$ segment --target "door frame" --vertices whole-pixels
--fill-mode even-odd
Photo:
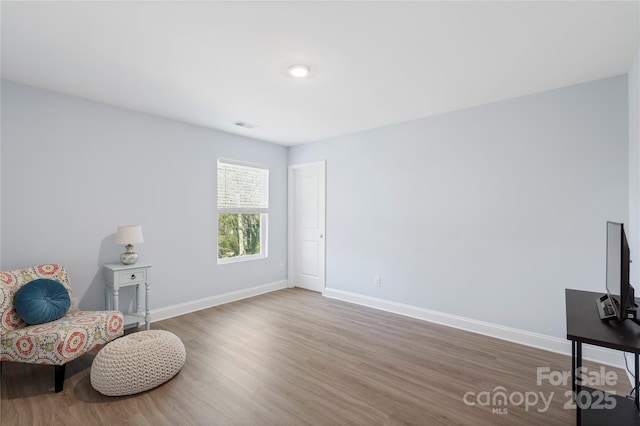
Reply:
[[[324,221],[324,233],[322,238],[321,255],[324,260],[322,274],[322,292],[323,296],[326,288],[326,201],[327,197],[326,192],[326,160],[290,165],[288,167],[288,232],[287,257],[288,261],[287,276],[287,288],[294,288],[295,265],[294,252],[294,236],[295,231],[294,227],[295,223],[294,210],[295,202],[294,179],[294,171],[312,166],[322,165],[323,176],[320,183],[324,186],[324,191],[325,197],[323,217]]]

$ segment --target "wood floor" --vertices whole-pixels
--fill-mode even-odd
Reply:
[[[95,354],[90,354],[68,364],[64,391],[53,394],[53,367],[5,363],[2,372],[0,421],[2,425],[321,425],[570,425],[575,423],[575,410],[564,408],[570,385],[553,386],[546,381],[536,384],[538,367],[549,367],[551,371],[570,371],[569,357],[334,300],[300,289],[288,289],[154,323],[151,328],[169,330],[181,338],[187,350],[187,361],[180,373],[170,381],[153,390],[129,397],[104,397],[90,386],[90,366]],[[483,404],[484,398],[502,389],[513,401],[499,407]],[[622,370],[607,368],[618,373],[617,394],[629,393],[628,379]],[[533,393],[552,401],[546,411],[542,399],[528,407],[518,404],[523,396],[533,402]],[[503,409],[502,414],[492,412],[493,408]]]

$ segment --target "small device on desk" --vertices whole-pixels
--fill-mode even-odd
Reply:
[[[596,300],[597,307],[599,315],[601,320],[615,320],[619,321],[618,315],[616,310],[613,305],[616,302],[612,302],[608,295],[603,295]],[[633,321],[640,320],[637,317],[637,313],[638,305],[634,303],[633,306],[629,306],[624,310],[624,314],[622,320],[626,319],[635,320]]]
[[[617,319],[616,314],[614,310],[611,302],[608,295],[603,295],[596,300],[596,303],[600,318],[600,319],[604,320],[613,319]]]

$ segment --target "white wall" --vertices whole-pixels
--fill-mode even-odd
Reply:
[[[544,334],[564,339],[564,287],[604,291],[605,220],[628,222],[630,190],[628,152],[638,126],[627,120],[627,96],[632,104],[632,76],[638,73],[637,58],[628,83],[625,75],[291,148],[289,165],[327,159],[327,287]],[[122,248],[114,243],[113,233],[118,224],[140,223],[144,226],[145,243],[135,247],[144,261],[153,263],[152,309],[165,307],[285,279],[280,263],[286,265],[286,148],[9,82],[2,80],[1,234],[2,270],[46,261],[61,262],[70,268],[75,297],[80,297],[83,309],[103,306],[101,264],[116,261]],[[218,156],[270,165],[271,173],[270,258],[254,262],[217,266],[215,262],[215,163]],[[382,287],[372,287],[372,276],[382,276]]]
[[[627,231],[627,237],[630,247],[632,262],[630,266],[630,281],[639,296],[640,290],[640,250],[640,50],[639,50],[627,75],[628,81],[629,153],[629,227]],[[633,354],[625,354],[627,365],[632,365],[634,361]],[[633,375],[627,369],[627,374],[631,384],[635,387]]]
[[[632,261],[630,271],[630,280],[635,289],[640,293],[640,50],[636,55],[628,74],[628,91],[629,143],[629,227],[627,236],[630,247]]]
[[[604,291],[605,261],[605,221],[628,221],[628,175],[627,76],[620,76],[290,148],[289,165],[327,159],[327,287],[559,338],[566,339],[564,288]],[[382,287],[373,287],[372,276],[382,276]]]
[[[2,237],[2,195],[1,191],[2,187],[1,167],[2,163],[1,157],[2,147],[2,138],[0,133],[0,266],[2,263],[2,243],[1,245]],[[0,101],[0,118],[2,115],[2,102]],[[2,93],[2,86],[0,83],[0,99],[1,101]],[[0,131],[2,126],[0,119]]]
[[[142,224],[145,242],[134,247],[143,262],[152,263],[152,310],[286,279],[286,187],[287,150],[283,147],[18,84],[2,80],[2,156],[1,161],[2,207],[2,270],[47,262],[58,262],[69,268],[75,298],[80,298],[80,308],[90,309],[103,307],[102,263],[117,262],[123,247],[115,243],[114,235],[117,225]],[[269,258],[260,260],[218,266],[216,240],[216,162],[219,157],[269,165],[270,176]]]

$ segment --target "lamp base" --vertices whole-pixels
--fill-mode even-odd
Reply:
[[[135,264],[138,260],[139,256],[138,253],[132,251],[134,247],[130,244],[129,244],[125,246],[126,250],[126,252],[125,252],[120,255],[120,260],[122,264],[127,265],[131,265]]]

